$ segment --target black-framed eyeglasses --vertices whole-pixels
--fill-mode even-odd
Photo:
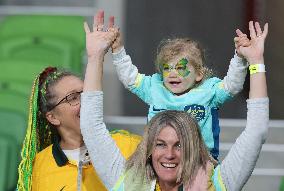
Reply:
[[[74,92],[69,94],[60,100],[57,104],[52,107],[51,107],[50,111],[52,110],[59,105],[66,102],[70,104],[70,106],[75,106],[79,104],[80,103],[80,99],[82,91],[78,91],[80,92]]]

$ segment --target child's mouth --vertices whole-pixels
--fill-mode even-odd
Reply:
[[[174,82],[169,82],[171,85],[176,86],[180,84],[182,82],[178,82],[172,81]]]

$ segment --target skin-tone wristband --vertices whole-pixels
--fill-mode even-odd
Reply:
[[[266,72],[265,69],[265,65],[263,64],[251,64],[249,67],[250,75],[261,72]]]

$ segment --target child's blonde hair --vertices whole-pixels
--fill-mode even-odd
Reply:
[[[212,70],[208,68],[204,65],[205,61],[205,55],[204,50],[199,42],[193,40],[189,38],[176,38],[172,39],[169,39],[163,40],[160,44],[158,48],[156,62],[156,68],[157,70],[161,75],[162,71],[162,67],[161,67],[163,64],[168,62],[175,57],[182,54],[186,54],[190,64],[194,67],[197,72],[198,73],[203,75],[203,79],[200,81],[202,81],[212,76],[213,74]]]

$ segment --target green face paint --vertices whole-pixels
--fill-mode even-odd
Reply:
[[[170,73],[172,70],[176,70],[179,76],[183,77],[183,78],[188,76],[190,73],[190,72],[187,67],[188,61],[186,58],[182,58],[176,65],[172,65],[168,64],[167,63],[163,64],[162,69],[163,73],[163,77],[168,77]]]

